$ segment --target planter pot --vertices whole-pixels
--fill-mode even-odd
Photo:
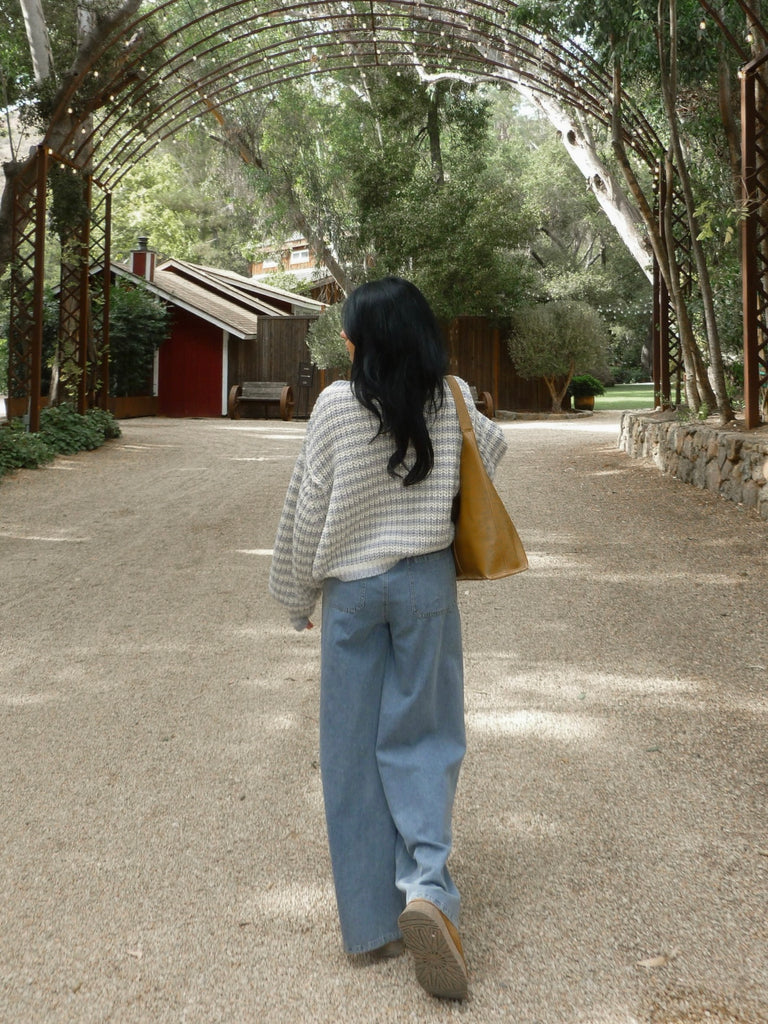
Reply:
[[[29,397],[15,398],[9,397],[5,399],[6,411],[6,415],[8,419],[27,416],[29,405]],[[41,396],[40,401],[40,409],[45,408],[48,404],[48,396]]]
[[[158,415],[158,398],[154,396],[127,396],[125,397],[113,397],[109,399],[109,411],[118,419],[154,416]]]
[[[574,396],[573,400],[574,408],[582,410],[593,410],[594,408],[595,397],[592,395],[587,396]]]

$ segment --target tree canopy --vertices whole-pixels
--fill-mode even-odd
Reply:
[[[139,0],[95,0],[75,6],[57,0],[0,0],[6,31],[0,44],[0,68],[10,152],[0,216],[0,268],[10,259],[10,185],[26,164],[26,146],[43,134],[54,149],[80,130],[93,144],[72,149],[83,163],[98,156],[98,132],[112,132],[111,161],[142,159],[117,191],[116,242],[122,248],[136,225],[131,193],[169,246],[197,259],[241,266],[260,241],[299,230],[345,291],[367,276],[396,270],[418,281],[443,315],[472,311],[503,319],[528,300],[588,302],[606,318],[616,344],[638,343],[637,306],[649,300],[648,276],[652,252],[670,295],[679,336],[688,404],[719,409],[724,420],[732,415],[726,371],[740,336],[735,230],[743,214],[737,188],[740,176],[736,74],[739,64],[761,49],[739,4],[728,0],[718,8],[724,31],[719,33],[695,0],[595,2],[538,0],[463,10],[437,0],[429,16],[414,7],[411,20],[379,3],[364,12],[333,4],[265,19],[198,0],[158,6]],[[500,110],[490,79],[518,93],[550,125],[547,138]],[[659,178],[678,204],[677,237],[659,232],[654,188]],[[555,154],[557,139],[577,170],[570,183]],[[162,122],[167,140],[159,150],[149,138]],[[147,16],[119,38],[113,33],[136,15]],[[184,102],[197,105],[195,116],[183,118]],[[233,84],[220,86],[226,67]]]

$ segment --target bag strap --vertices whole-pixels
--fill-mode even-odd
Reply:
[[[448,374],[445,378],[452,392],[461,429],[463,434],[474,434],[471,420],[465,400],[461,389],[455,377]]]

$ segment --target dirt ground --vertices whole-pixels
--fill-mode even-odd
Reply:
[[[317,752],[318,630],[298,635],[266,593],[270,551],[287,481],[305,429],[299,422],[152,419],[125,421],[119,441],[0,482],[0,1023],[318,1022],[501,1021],[519,1024],[755,1024],[768,1022],[768,655],[766,644],[768,525],[750,513],[662,476],[617,451],[618,415],[600,412],[591,418],[505,423],[510,449],[496,479],[530,554],[531,572],[496,584],[460,584],[465,637],[468,749],[456,810],[453,872],[463,896],[462,931],[470,967],[470,1000],[444,1005],[420,991],[407,958],[374,966],[341,952],[325,838]]]

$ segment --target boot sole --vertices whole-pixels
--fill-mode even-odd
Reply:
[[[425,900],[414,900],[400,915],[398,923],[404,938],[406,947],[413,957],[417,980],[424,990],[435,997],[462,1000],[468,995],[468,981],[466,965],[462,954],[456,945],[437,907]]]

